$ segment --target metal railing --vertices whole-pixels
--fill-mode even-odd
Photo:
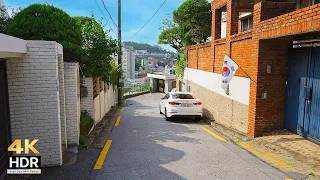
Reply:
[[[123,87],[122,90],[122,96],[124,96],[136,94],[146,92],[150,92],[150,82],[149,82],[145,84],[131,84],[127,87]]]

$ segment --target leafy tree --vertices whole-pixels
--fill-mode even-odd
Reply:
[[[80,63],[83,72],[86,77],[97,77],[101,76],[103,80],[107,83],[112,83],[112,78],[114,77],[114,73],[117,73],[118,71],[113,59],[113,55],[117,52],[117,41],[112,39],[111,37],[106,34],[109,32],[105,32],[102,25],[101,26],[101,21],[96,21],[93,15],[90,17],[74,17],[77,23],[81,30],[81,34],[83,41],[82,48],[84,51],[84,57]]]
[[[177,50],[179,54],[179,58],[176,64],[176,71],[177,75],[181,77],[186,66],[186,47],[192,45],[200,43],[206,42],[211,35],[211,27],[212,21],[211,4],[206,0],[186,0],[178,9],[173,12],[173,19],[169,15],[163,22],[163,27],[159,27],[162,32],[159,36],[158,43],[163,44],[167,44]]]
[[[178,35],[179,33],[179,29],[177,27],[170,29],[166,29],[162,31],[162,32],[159,36],[158,44],[168,44],[173,48],[179,52],[180,50],[183,46],[182,42]]]
[[[61,44],[64,48],[64,61],[76,61],[81,59],[81,50],[82,40],[81,36],[80,29],[76,24],[75,20],[70,17],[67,13],[60,9],[50,5],[40,4],[33,4],[17,13],[12,20],[8,28],[7,34],[17,37],[30,40],[41,40],[56,41]]]
[[[179,52],[182,47],[184,46],[179,32],[180,32],[179,28],[177,24],[173,22],[170,16],[169,16],[164,20],[163,21],[163,25],[165,26],[158,28],[163,31],[161,33],[159,36],[158,41],[159,44],[167,44]]]
[[[118,65],[117,65],[115,61],[110,61],[111,73],[111,79],[110,83],[114,84],[112,85],[117,85],[119,84],[119,80],[122,76],[123,72],[122,68]]]
[[[187,64],[186,61],[186,54],[185,50],[183,51],[185,52],[179,53],[179,58],[176,63],[176,73],[178,77],[182,77],[184,70]]]
[[[199,43],[206,42],[211,35],[211,23],[212,25],[211,18],[212,20],[211,13],[211,4],[204,0],[188,0],[181,5],[178,9],[173,12],[173,20],[169,15],[163,22],[163,27],[159,27],[162,32],[159,37],[158,43],[163,44],[168,44],[179,52],[182,52],[185,47]]]
[[[15,15],[21,10],[21,8],[17,8],[17,9],[12,8],[0,7],[0,33],[2,33],[7,34],[8,28],[10,24],[10,23]],[[11,13],[8,12],[11,11]]]
[[[141,62],[141,58],[136,57],[135,60],[135,70],[138,71],[139,71],[139,68],[142,67]]]
[[[178,9],[173,12],[173,16],[174,22],[178,24],[180,26],[179,27],[183,28],[186,34],[190,35],[190,39],[195,42],[198,43],[202,43],[207,41],[208,37],[212,36],[211,35],[211,27],[212,21],[211,4],[206,0],[188,0],[182,4]]]

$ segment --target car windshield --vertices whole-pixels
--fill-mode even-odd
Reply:
[[[175,99],[195,99],[193,95],[189,94],[172,94],[172,98]]]

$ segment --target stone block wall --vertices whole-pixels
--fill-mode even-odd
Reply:
[[[80,94],[79,71],[79,64],[77,63],[73,63],[65,62],[64,65],[65,90],[65,106],[66,112],[67,136],[67,140],[68,146],[71,145],[78,145],[79,143],[80,129],[80,113],[79,109],[80,103],[79,105]]]
[[[58,58],[59,83],[60,107],[61,128],[61,144],[63,145],[63,149],[67,147],[67,140],[66,123],[66,119],[65,102],[65,89],[64,72],[64,68],[63,57],[61,54]]]
[[[94,119],[94,110],[93,93],[93,82],[92,78],[82,78],[82,85],[86,87],[87,87],[88,92],[88,96],[86,97],[82,97],[80,101],[81,103],[80,102],[81,111],[87,111],[92,119],[93,117]]]
[[[61,123],[58,78],[59,80],[58,65],[58,43],[49,41],[27,41],[28,54],[23,58],[7,60],[7,71],[9,98],[10,115],[12,139],[39,139],[38,143],[34,146],[39,150],[41,156],[42,166],[58,166],[62,164],[61,128]]]

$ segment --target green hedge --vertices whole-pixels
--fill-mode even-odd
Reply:
[[[28,40],[40,40],[55,41],[61,44],[64,48],[64,61],[74,61],[79,60],[82,56],[82,49],[81,51],[82,40],[80,28],[76,23],[76,21],[67,14],[67,13],[60,9],[50,5],[40,4],[33,4],[17,13],[12,20],[8,28],[8,35],[14,36],[20,38]]]
[[[79,140],[80,146],[87,146],[88,140],[88,134],[90,131],[93,125],[93,119],[90,118],[92,117],[90,117],[88,112],[87,111],[83,111],[81,112],[80,123],[80,136]]]

